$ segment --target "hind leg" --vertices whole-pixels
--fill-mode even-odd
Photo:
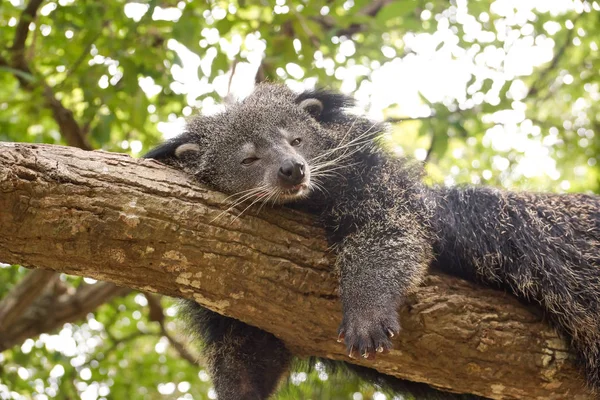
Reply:
[[[203,354],[219,400],[265,400],[274,392],[287,369],[291,358],[290,354],[281,341],[271,334],[231,318],[226,317],[202,307],[195,302],[187,301],[185,305],[187,317],[191,320],[190,326],[204,343]]]

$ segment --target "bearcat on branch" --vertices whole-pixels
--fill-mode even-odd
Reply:
[[[600,387],[600,197],[581,194],[547,194],[508,192],[484,187],[431,188],[421,183],[422,167],[414,161],[390,155],[376,143],[386,126],[346,112],[353,100],[341,94],[319,90],[295,94],[283,85],[262,84],[246,99],[213,116],[200,116],[190,120],[184,133],[145,155],[185,170],[200,182],[233,196],[232,208],[244,203],[242,210],[256,202],[288,205],[317,215],[335,249],[343,313],[338,337],[345,342],[349,355],[369,358],[391,347],[389,338],[400,333],[397,310],[408,294],[419,285],[430,266],[467,279],[506,290],[525,300],[539,304],[571,344],[592,388]],[[219,400],[256,400],[269,398],[290,365],[291,356],[283,343],[271,334],[205,309],[190,300],[183,311],[204,343],[205,354]],[[435,392],[426,385],[405,382],[363,367],[348,366],[376,383],[386,383],[398,391],[429,395]],[[438,392],[438,398],[468,398]]]

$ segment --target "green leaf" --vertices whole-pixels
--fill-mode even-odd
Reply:
[[[377,23],[383,23],[391,19],[405,16],[405,15],[414,11],[418,4],[418,2],[413,0],[399,0],[386,5],[377,13],[376,17]]]
[[[0,66],[0,72],[7,72],[22,78],[27,81],[27,82],[32,83],[36,81],[36,78],[31,74],[21,70],[6,66]]]

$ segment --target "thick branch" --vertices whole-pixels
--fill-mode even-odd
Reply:
[[[331,268],[332,258],[322,232],[308,216],[282,209],[264,210],[259,216],[253,210],[236,220],[232,214],[213,220],[222,210],[225,196],[200,187],[183,174],[151,160],[134,160],[126,156],[101,152],[89,152],[57,146],[0,144],[0,261],[88,276],[141,290],[194,299],[207,307],[270,331],[283,340],[293,352],[302,355],[312,354],[348,361],[343,347],[334,339],[341,316],[336,277]],[[404,329],[395,342],[395,350],[372,361],[352,360],[402,378],[424,382],[446,390],[471,393],[498,399],[587,399],[580,374],[571,363],[563,341],[535,314],[508,295],[441,274],[431,274],[400,312]]]
[[[8,60],[0,56],[0,66],[8,67],[25,90],[32,92],[41,87],[46,106],[50,109],[62,135],[67,144],[87,150],[91,149],[85,133],[76,121],[72,111],[63,106],[51,87],[44,81],[40,79],[35,79],[26,58],[26,43],[31,23],[36,20],[37,12],[44,0],[31,0],[22,12],[15,30],[15,35],[11,49],[13,61],[9,64]],[[57,327],[50,324],[40,324],[35,321],[24,319],[29,307],[49,284],[57,279],[56,275],[52,276],[50,271],[34,271],[23,281],[37,283],[29,286],[14,288],[7,297],[13,301],[4,301],[0,306],[0,334],[0,343],[19,343],[24,336],[16,333],[31,332],[31,328],[39,328],[43,325],[47,328]],[[36,35],[29,47],[29,56],[34,53]],[[50,318],[46,315],[42,320],[60,322],[55,318]],[[10,326],[12,335],[9,336],[7,330]],[[75,317],[79,313],[74,313]]]

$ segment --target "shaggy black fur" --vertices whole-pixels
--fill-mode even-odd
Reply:
[[[180,312],[188,321],[191,333],[199,338],[203,344],[203,355],[208,361],[207,366],[220,400],[225,399],[232,399],[255,400],[264,399],[273,392],[279,383],[282,374],[288,367],[291,359],[291,355],[282,342],[271,334],[231,318],[228,318],[202,307],[192,301],[183,301]]]
[[[591,387],[599,387],[600,314],[600,199],[595,196],[512,193],[486,188],[430,188],[421,183],[421,167],[413,161],[390,156],[377,145],[377,137],[385,130],[383,125],[347,113],[346,108],[353,104],[350,98],[326,91],[312,91],[298,95],[279,85],[259,85],[250,97],[214,117],[199,117],[189,122],[187,132],[147,155],[185,170],[213,188],[239,196],[240,201],[264,201],[283,202],[318,215],[337,253],[336,266],[339,270],[343,317],[340,332],[350,353],[368,356],[391,347],[389,337],[400,332],[396,309],[418,284],[432,264],[452,274],[507,290],[524,299],[539,303],[571,342],[585,369]],[[283,343],[268,333],[209,311],[190,301],[185,312],[192,321],[193,328],[203,340],[210,370],[220,399],[266,399],[275,389],[291,358]],[[407,383],[366,368],[349,366],[374,382],[386,382],[400,392],[416,392],[425,397],[424,391],[438,398],[466,398],[437,392],[424,385]],[[280,167],[290,160],[305,169],[305,178],[292,188],[281,182]]]

